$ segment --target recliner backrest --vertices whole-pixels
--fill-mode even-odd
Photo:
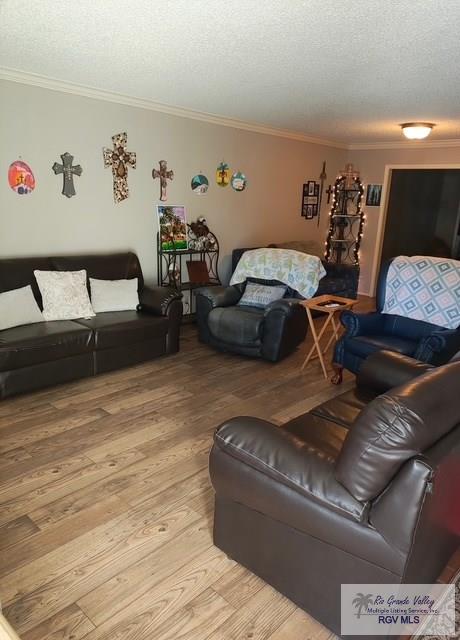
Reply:
[[[336,465],[336,478],[357,499],[363,501],[372,500],[382,492],[406,460],[422,453],[460,423],[460,362],[455,362],[432,370],[412,381],[379,396],[364,408],[347,435]]]

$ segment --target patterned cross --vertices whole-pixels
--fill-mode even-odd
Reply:
[[[172,170],[168,171],[167,166],[167,161],[163,160],[159,160],[160,170],[152,169],[152,175],[153,179],[160,178],[160,201],[167,201],[167,179],[171,180],[174,178],[174,174]]]
[[[62,194],[69,198],[76,195],[73,178],[74,175],[81,176],[83,170],[80,165],[73,165],[74,156],[66,152],[61,155],[62,164],[55,162],[52,167],[52,169],[56,175],[63,173],[63,185]]]
[[[359,178],[359,171],[353,170],[353,164],[349,162],[346,166],[344,171],[342,171],[342,176],[345,177],[345,188],[351,189],[356,179]]]
[[[103,148],[104,167],[112,166],[113,182],[113,191],[115,202],[119,203],[129,196],[129,191],[127,179],[128,173],[128,165],[135,169],[136,167],[136,153],[127,151],[126,149],[127,143],[127,133],[125,132],[112,136],[113,145],[113,149]]]

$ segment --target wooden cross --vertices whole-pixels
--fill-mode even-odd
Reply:
[[[127,133],[123,132],[112,136],[113,145],[113,149],[103,148],[104,167],[112,166],[113,184],[113,190],[115,202],[121,202],[129,196],[129,191],[127,179],[128,173],[128,166],[136,169],[136,153],[127,151],[126,149],[127,143]]]
[[[326,193],[328,197],[327,200],[327,204],[330,204],[330,198],[333,192],[333,188],[332,185],[329,185],[328,188],[325,193]]]
[[[62,194],[69,198],[76,195],[73,178],[74,175],[81,176],[83,170],[80,165],[73,165],[74,156],[66,152],[60,156],[62,160],[62,164],[55,162],[52,167],[52,169],[56,175],[63,173],[63,185]]]
[[[160,178],[160,201],[167,201],[167,179],[173,180],[174,174],[172,170],[168,171],[167,166],[167,161],[163,160],[159,160],[160,170],[152,169],[152,175],[153,179]]]
[[[346,166],[344,171],[342,171],[342,175],[345,179],[345,189],[351,189],[355,180],[359,177],[359,171],[353,170],[353,163],[348,163]]]

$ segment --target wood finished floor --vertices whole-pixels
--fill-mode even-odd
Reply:
[[[213,494],[208,477],[207,461],[214,428],[225,419],[238,414],[249,414],[281,423],[351,386],[350,375],[339,389],[323,379],[317,359],[301,374],[299,370],[311,338],[293,355],[277,365],[216,352],[198,343],[195,326],[185,326],[179,355],[1,402],[0,409],[0,596],[5,616],[24,640],[208,640],[328,640],[334,636],[267,585],[221,553],[212,543]]]

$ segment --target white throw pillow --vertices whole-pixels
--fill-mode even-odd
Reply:
[[[93,308],[96,313],[113,311],[136,310],[139,303],[138,288],[138,278],[115,280],[102,280],[90,278],[91,300]]]
[[[42,296],[43,306],[43,315],[45,319],[49,321],[60,320],[66,320],[92,317],[95,315],[88,295],[87,284],[86,270],[74,271],[45,271],[35,270],[34,273]]]
[[[0,293],[0,330],[2,330],[18,326],[32,324],[44,321],[44,318],[38,306],[33,294],[31,286],[28,285],[24,287],[6,292]]]

